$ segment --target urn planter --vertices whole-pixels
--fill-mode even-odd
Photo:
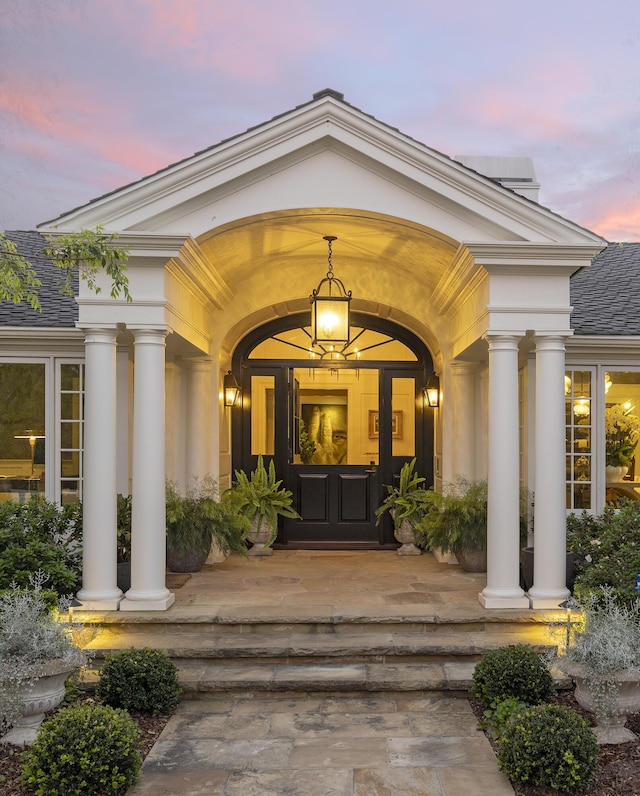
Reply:
[[[35,740],[46,713],[59,705],[65,697],[65,682],[68,676],[77,668],[62,659],[56,659],[42,664],[38,671],[38,678],[32,686],[26,688],[22,697],[21,716],[13,722],[13,728],[0,739],[1,743],[21,746],[30,746]]]
[[[394,536],[401,546],[397,551],[397,555],[402,556],[414,556],[421,555],[422,551],[415,544],[415,536],[413,526],[409,520],[403,519],[398,528],[394,530]]]
[[[616,744],[639,740],[636,735],[624,726],[628,716],[640,712],[640,670],[621,670],[608,676],[604,675],[597,676],[588,672],[582,664],[569,661],[560,661],[558,666],[575,681],[574,696],[579,705],[594,714],[597,725],[594,730],[599,744]]]
[[[275,536],[272,526],[270,526],[266,518],[262,517],[256,517],[252,523],[252,528],[247,537],[253,546],[249,549],[249,556],[268,556],[272,555],[273,551],[269,545]]]

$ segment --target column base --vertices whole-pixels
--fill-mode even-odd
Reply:
[[[502,594],[498,592],[491,593],[479,592],[478,597],[479,601],[484,608],[489,609],[529,609],[530,605],[529,600],[524,593],[520,590],[506,591]],[[521,592],[518,595],[517,591]]]
[[[116,611],[118,610],[122,599],[122,595],[118,598],[108,600],[104,599],[83,599],[79,595],[77,599],[82,603],[78,606],[74,606],[73,611],[76,612],[101,612]]]
[[[120,604],[120,611],[163,611],[168,609],[175,601],[175,594],[168,592],[166,596],[153,599],[131,599],[125,596]]]
[[[527,595],[532,609],[559,609],[561,603],[570,598],[570,592],[568,589],[550,590],[538,589],[534,586],[528,591]]]

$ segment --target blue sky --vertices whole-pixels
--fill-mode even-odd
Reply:
[[[0,0],[0,229],[27,229],[309,100],[314,92],[329,86],[344,93],[346,101],[445,154],[531,155],[534,159],[543,204],[611,240],[640,240],[640,4],[635,0],[537,0],[534,4],[508,0],[449,0],[211,0]]]

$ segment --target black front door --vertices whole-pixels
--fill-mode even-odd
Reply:
[[[417,455],[419,473],[427,478],[427,486],[432,485],[433,439],[433,412],[424,406],[422,391],[432,364],[414,356],[412,360],[345,362],[263,358],[260,362],[247,355],[235,367],[242,384],[242,406],[234,410],[233,443],[233,466],[248,471],[254,467],[259,453],[274,460],[278,477],[293,494],[294,505],[302,520],[281,519],[277,547],[329,549],[397,547],[388,513],[377,524],[375,512],[386,493],[385,485],[395,483],[402,464]],[[370,348],[375,351],[380,349],[381,333]],[[246,349],[262,352],[251,340]],[[273,336],[280,344],[284,335]]]

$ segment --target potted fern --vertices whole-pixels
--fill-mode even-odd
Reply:
[[[271,546],[277,537],[279,516],[300,519],[300,515],[293,509],[292,492],[281,486],[282,480],[277,479],[273,459],[267,469],[264,464],[262,455],[258,455],[257,467],[248,476],[243,470],[235,471],[235,483],[223,494],[223,501],[250,521],[252,527],[247,538],[253,543],[248,555],[268,555],[272,553]]]
[[[214,542],[225,556],[233,552],[246,555],[246,535],[250,528],[249,523],[243,515],[235,511],[229,503],[218,499],[217,483],[209,475],[201,479],[194,479],[183,496],[175,483],[168,482],[166,492],[167,567],[174,572],[195,572],[202,568],[210,552]]]
[[[393,520],[394,526],[394,535],[401,545],[397,552],[398,555],[420,555],[422,551],[415,543],[415,527],[421,519],[434,505],[433,491],[424,488],[425,478],[421,477],[415,472],[416,457],[409,462],[405,462],[401,469],[397,486],[385,485],[388,494],[375,512],[377,517],[376,526],[380,523],[385,513],[389,512]]]

